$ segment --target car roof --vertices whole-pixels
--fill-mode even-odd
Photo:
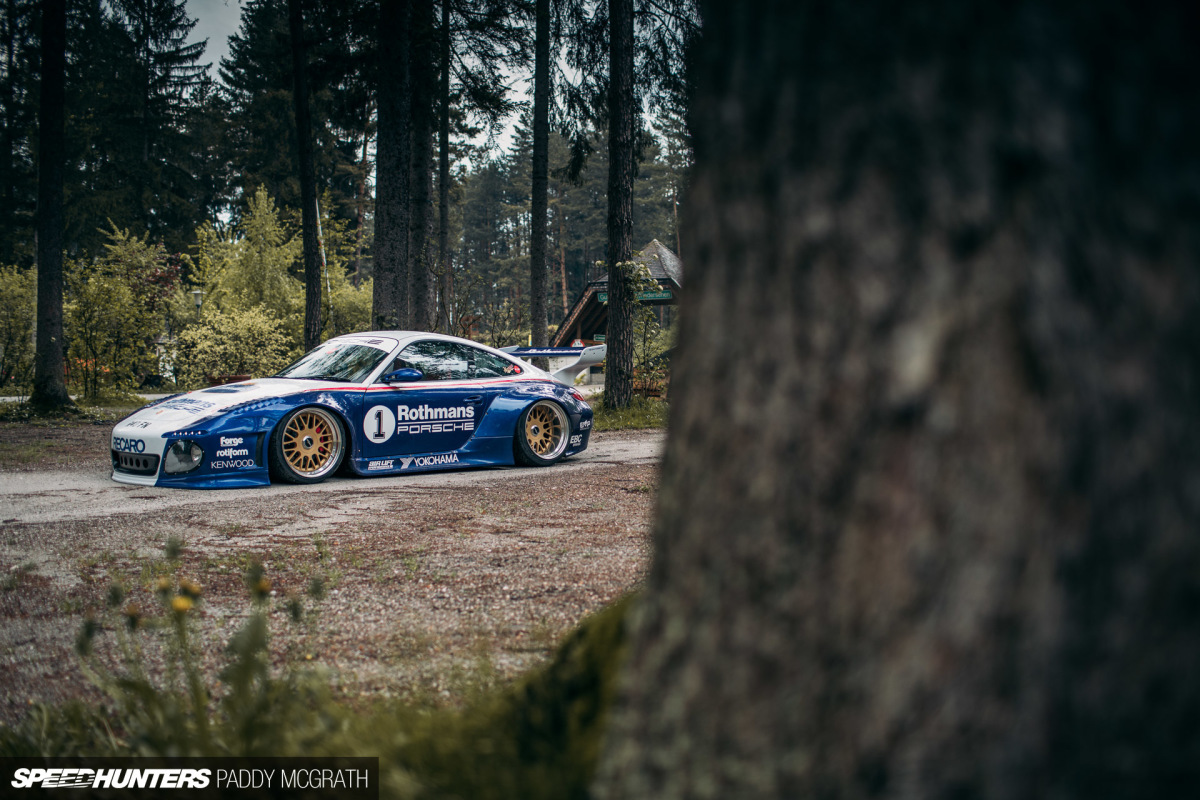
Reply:
[[[391,338],[398,340],[401,349],[414,339],[433,339],[460,343],[474,347],[502,357],[507,360],[525,363],[515,356],[511,354],[476,341],[450,335],[423,331],[378,330],[343,334],[333,339],[371,337]]]

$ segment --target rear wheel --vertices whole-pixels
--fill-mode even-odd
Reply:
[[[306,407],[292,411],[282,419],[273,432],[270,445],[270,464],[272,474],[281,480],[292,483],[309,484],[321,482],[336,470],[342,459],[346,438],[341,423],[333,413],[318,407]]]
[[[515,437],[514,451],[518,462],[531,466],[548,466],[558,461],[567,448],[570,428],[567,415],[563,408],[555,402],[548,400],[540,400],[527,408],[522,414],[519,420]]]

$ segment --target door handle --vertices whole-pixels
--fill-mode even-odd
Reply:
[[[476,395],[465,398],[464,402],[471,404],[477,404],[481,403],[483,399],[483,395]]]

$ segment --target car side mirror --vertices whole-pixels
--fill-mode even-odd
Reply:
[[[414,368],[403,368],[389,373],[383,376],[384,383],[396,383],[418,381],[425,377],[421,370]]]

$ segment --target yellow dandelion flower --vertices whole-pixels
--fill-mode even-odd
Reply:
[[[171,604],[173,610],[178,614],[182,615],[189,611],[193,606],[193,601],[188,597],[180,595],[173,598]]]

